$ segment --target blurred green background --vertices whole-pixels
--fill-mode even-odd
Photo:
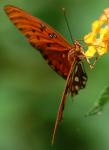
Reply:
[[[62,149],[64,150],[68,149],[79,150],[109,150],[109,105],[106,106],[102,114],[103,115],[84,118],[84,116],[96,100],[98,99],[101,92],[105,87],[109,85],[109,54],[102,57],[97,63],[94,69],[92,71],[86,63],[86,71],[88,75],[88,80],[86,88],[80,91],[78,96],[76,96],[72,102],[71,96],[68,98],[64,112],[64,118],[58,129],[54,146],[51,146],[51,137],[57,112],[65,82],[62,78],[55,73],[46,63],[38,51],[31,47],[24,36],[16,29],[5,14],[3,9],[5,5],[10,4],[17,6],[29,12],[33,15],[38,17],[45,21],[61,33],[71,42],[69,35],[61,8],[65,7],[67,11],[67,15],[73,36],[77,39],[82,39],[84,35],[90,31],[92,22],[100,16],[105,8],[109,6],[109,1],[107,0],[67,0],[19,0],[1,0],[0,3],[0,150],[51,150],[49,149],[58,150]]]

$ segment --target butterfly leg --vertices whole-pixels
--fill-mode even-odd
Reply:
[[[92,70],[94,66],[93,66],[90,61],[86,56],[85,58],[86,60],[89,65],[89,66]]]
[[[95,59],[93,63],[93,67],[95,65],[100,56],[97,52]]]

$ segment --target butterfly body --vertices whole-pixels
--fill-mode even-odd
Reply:
[[[39,50],[42,55],[47,61],[51,68],[53,69],[66,80],[65,88],[62,97],[60,105],[55,124],[55,128],[54,129],[52,143],[54,142],[54,138],[56,130],[60,120],[61,120],[64,108],[66,97],[69,93],[72,96],[76,95],[80,89],[82,89],[86,86],[87,76],[84,70],[82,60],[86,59],[85,58],[84,52],[82,47],[78,41],[74,41],[72,45],[67,42],[63,36],[50,26],[49,25],[38,18],[34,17],[28,13],[15,6],[14,6],[9,5],[5,7],[5,10],[7,14],[10,19],[19,30],[24,34],[31,45],[38,50]]]

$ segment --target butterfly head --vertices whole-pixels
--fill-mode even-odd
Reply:
[[[68,59],[71,63],[74,58],[79,61],[80,61],[85,58],[84,49],[83,48],[78,41],[75,40],[71,50],[69,51],[68,55]]]

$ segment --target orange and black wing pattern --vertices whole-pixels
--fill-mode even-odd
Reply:
[[[14,24],[27,38],[30,44],[34,47],[40,51],[43,56],[48,62],[49,65],[58,73],[62,76],[62,77],[67,78],[68,73],[71,65],[69,64],[68,57],[68,53],[71,48],[72,50],[72,46],[66,41],[62,35],[61,35],[50,26],[49,25],[38,18],[34,17],[28,13],[14,6],[8,5],[9,6],[5,6],[5,11],[10,19]]]

